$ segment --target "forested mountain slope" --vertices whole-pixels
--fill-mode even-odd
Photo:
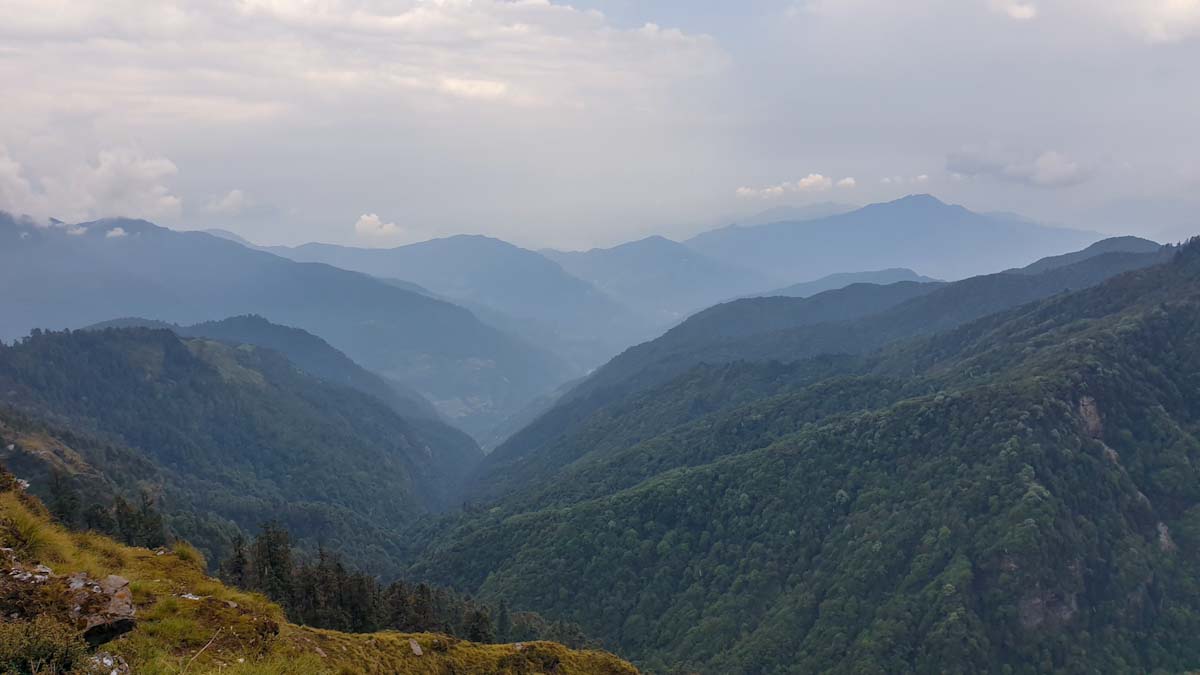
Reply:
[[[481,464],[472,482],[471,495],[482,500],[494,498],[547,477],[543,471],[562,467],[578,458],[588,445],[577,441],[575,435],[611,416],[608,406],[627,406],[632,397],[669,381],[701,363],[716,364],[745,360],[789,362],[823,354],[864,354],[898,340],[947,329],[996,312],[1071,289],[1086,288],[1122,272],[1170,259],[1171,248],[1151,253],[1107,253],[1039,274],[994,274],[947,284],[903,282],[886,286],[860,284],[806,298],[752,298],[719,305],[698,314],[656,340],[627,350],[568,393],[558,404],[500,446]]]
[[[136,317],[187,324],[251,313],[316,334],[363,366],[417,389],[468,432],[481,435],[508,415],[569,378],[571,371],[557,358],[485,324],[463,308],[356,273],[320,264],[298,263],[201,232],[176,232],[142,221],[119,219],[45,227],[0,213],[0,315],[0,339],[14,340],[34,329],[78,328],[118,317]]]
[[[1191,394],[1200,388],[1200,244],[1191,244],[1163,265],[1135,270],[1088,289],[1044,299],[943,333],[895,345],[875,355],[773,369],[756,363],[700,368],[677,380],[678,388],[710,388],[723,380],[791,380],[729,414],[722,409],[626,448],[611,448],[489,511],[466,514],[440,531],[413,570],[480,595],[499,594],[548,615],[576,621],[654,671],[744,672],[1182,672],[1200,667],[1200,474],[1200,399]]]
[[[250,531],[269,519],[282,521],[307,547],[322,542],[376,572],[395,565],[398,529],[413,519],[454,504],[462,476],[481,455],[478,449],[423,432],[377,399],[350,388],[330,384],[306,374],[273,350],[200,339],[182,339],[170,331],[135,328],[36,334],[12,346],[0,347],[0,403],[83,435],[108,441],[85,444],[93,450],[74,449],[82,463],[120,483],[143,481],[145,489],[162,493],[164,511],[179,515],[178,530],[210,552],[222,549],[234,525]],[[104,445],[127,447],[117,455],[106,452]]]
[[[185,337],[203,337],[218,340],[236,345],[249,344],[274,350],[309,374],[332,383],[353,388],[378,398],[409,419],[423,418],[438,419],[437,410],[417,392],[399,382],[386,380],[381,376],[367,370],[317,336],[303,330],[272,323],[258,315],[244,315],[184,326],[146,319],[132,318],[115,319],[85,327],[90,330],[139,327],[166,329]]]

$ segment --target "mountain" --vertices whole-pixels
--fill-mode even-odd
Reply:
[[[655,401],[677,400],[657,413],[701,408],[693,418],[656,423],[644,407],[612,412],[614,428],[640,424],[647,434],[603,447],[492,507],[442,522],[411,572],[486,597],[497,594],[609,640],[647,670],[711,673],[872,672],[1185,672],[1200,668],[1200,586],[1200,409],[1191,395],[1200,373],[1200,243],[1192,243],[1156,265],[1134,269],[1097,285],[1014,307],[936,334],[898,342],[872,355],[769,364],[744,362],[698,366],[658,388]],[[724,408],[729,392],[759,391]]]
[[[245,315],[187,326],[181,326],[160,321],[134,318],[117,319],[88,326],[86,330],[103,330],[109,328],[142,328],[165,329],[184,337],[200,337],[223,341],[236,346],[245,344],[274,350],[309,374],[334,384],[351,387],[385,402],[399,414],[410,420],[439,420],[437,410],[417,392],[400,383],[386,380],[362,367],[320,338],[300,329],[271,323],[261,316]]]
[[[503,644],[473,642],[446,634],[414,630],[365,633],[318,629],[287,620],[284,608],[260,594],[238,590],[208,576],[203,559],[185,541],[157,550],[124,545],[98,533],[70,531],[55,522],[42,502],[25,492],[15,477],[0,468],[0,519],[11,525],[0,532],[0,543],[5,549],[0,607],[6,620],[0,624],[0,667],[10,673],[147,673],[186,672],[198,675],[224,673],[303,673],[307,675],[425,673],[456,673],[462,675],[519,675],[536,672],[553,672],[568,675],[635,675],[633,666],[608,653],[575,649],[544,641]],[[321,566],[306,567],[296,580],[320,593],[321,605],[361,591],[364,579],[346,575],[344,568],[324,557]],[[384,609],[357,607],[356,617]]]
[[[1162,245],[1150,240],[1131,236],[1109,238],[1099,241],[1080,251],[1045,258],[1025,267],[1008,271],[1026,274],[1035,274],[1062,267],[1106,253],[1152,253],[1161,249]]]
[[[318,262],[379,277],[411,281],[452,302],[482,306],[511,317],[513,324],[530,323],[570,346],[562,349],[576,359],[581,373],[599,364],[633,341],[647,337],[643,320],[590,284],[565,272],[559,265],[541,255],[497,239],[475,235],[462,235],[388,249],[366,249],[314,243],[292,248],[274,246],[266,250],[300,262]],[[521,336],[536,339],[536,331]]]
[[[176,232],[142,221],[117,219],[72,225],[42,227],[6,216],[0,216],[0,299],[0,339],[15,339],[35,328],[78,328],[125,315],[184,325],[252,313],[317,335],[364,367],[416,389],[454,423],[479,436],[530,401],[566,381],[574,371],[556,357],[479,321],[471,312],[452,304],[357,273],[321,264],[298,263],[200,232]]]
[[[796,222],[827,217],[853,211],[858,207],[854,205],[832,202],[822,202],[801,206],[783,205],[770,208],[752,215],[737,219],[735,227],[744,227],[781,222]]]
[[[750,227],[730,227],[698,235],[684,243],[693,250],[723,262],[768,274],[789,283],[799,278],[812,279],[852,269],[914,268],[938,278],[953,279],[1024,265],[1048,254],[1078,249],[1100,238],[1092,233],[1045,227],[1020,219],[976,214],[960,206],[948,205],[929,195],[915,195],[891,202],[870,205],[852,212],[798,222],[781,222]]]
[[[580,440],[607,433],[619,435],[608,421],[619,418],[611,408],[625,406],[640,393],[669,381],[699,364],[720,364],[740,361],[791,362],[827,354],[866,354],[895,341],[946,330],[987,315],[1072,289],[1086,288],[1118,274],[1160,263],[1172,255],[1170,248],[1151,253],[1107,253],[1040,274],[992,274],[950,283],[903,282],[886,286],[859,284],[801,299],[780,297],[746,299],[718,305],[697,314],[657,339],[629,349],[592,374],[534,422],[505,441],[480,464],[470,483],[472,496],[487,501],[547,477],[547,473],[575,461],[589,446]]]
[[[625,305],[652,318],[657,325],[671,325],[692,312],[736,295],[769,287],[771,280],[754,272],[718,262],[697,253],[682,244],[656,236],[610,248],[571,252],[547,250],[541,252],[571,274],[590,283]]]
[[[0,348],[0,387],[4,406],[97,440],[78,460],[116,483],[140,483],[160,491],[180,533],[208,551],[224,550],[232,525],[248,531],[271,519],[285,523],[310,549],[320,542],[337,542],[343,553],[376,571],[387,570],[397,552],[396,528],[425,514],[454,506],[463,476],[483,455],[469,439],[424,431],[372,396],[307,375],[274,350],[201,338],[187,339],[165,330],[126,328],[91,331],[37,333],[13,345]],[[112,456],[104,448],[104,440],[126,449]]]
[[[255,247],[255,245],[243,237],[234,232],[219,228],[210,228],[203,230],[205,233],[237,243],[247,247]]]
[[[812,281],[804,282],[767,292],[754,294],[765,297],[779,296],[805,298],[827,291],[840,289],[855,284],[862,283],[880,285],[886,285],[902,282],[930,283],[938,280],[920,275],[913,271],[905,268],[893,268],[883,270],[862,272],[833,274]]]

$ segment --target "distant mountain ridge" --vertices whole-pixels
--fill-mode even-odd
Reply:
[[[939,278],[954,279],[1021,266],[1050,254],[1078,249],[1102,237],[1093,233],[1045,227],[1023,219],[977,214],[962,207],[946,204],[929,195],[912,195],[892,202],[874,204],[846,213],[796,222],[780,222],[749,227],[730,227],[699,234],[684,244],[709,257],[772,275],[788,284],[799,278],[813,279],[854,269],[905,267]]]
[[[754,295],[764,297],[778,296],[803,298],[812,296],[826,291],[840,289],[854,284],[863,283],[881,285],[886,285],[901,282],[931,283],[939,280],[924,276],[906,268],[893,268],[883,270],[859,272],[848,272],[833,274],[812,281],[799,283]]]
[[[633,340],[646,336],[648,330],[641,318],[587,282],[571,275],[542,255],[493,238],[479,235],[460,235],[392,248],[369,249],[314,243],[293,247],[269,247],[262,249],[299,262],[318,262],[379,277],[414,283],[450,301],[489,308],[513,319],[504,327],[511,330],[516,324],[536,324],[522,337],[538,341],[541,332],[553,333],[557,341],[571,345],[560,349],[578,362],[579,372],[597,365]],[[543,346],[557,346],[553,341]]]
[[[755,272],[726,264],[702,255],[681,244],[659,236],[654,236],[606,249],[593,249],[586,251],[542,250],[542,254],[558,263],[568,272],[591,283],[620,302],[649,317],[659,326],[671,325],[691,313],[736,294],[766,288],[772,279]]]
[[[561,359],[483,323],[467,309],[360,274],[321,264],[299,263],[201,232],[176,232],[138,220],[112,219],[79,224],[43,227],[0,214],[0,307],[0,339],[17,339],[33,328],[76,328],[123,316],[139,316],[183,325],[255,313],[279,324],[298,327],[319,336],[363,366],[418,390],[459,426],[479,436],[530,401],[570,378],[574,372]]]

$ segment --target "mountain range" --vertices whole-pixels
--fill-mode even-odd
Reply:
[[[946,330],[990,314],[1069,290],[1089,287],[1117,274],[1162,262],[1171,252],[1161,248],[1149,253],[1125,253],[1097,246],[1090,257],[1059,267],[1040,262],[1045,271],[1039,274],[997,273],[950,283],[901,282],[889,285],[858,284],[804,298],[751,298],[718,305],[695,315],[655,340],[628,349],[563,396],[554,407],[498,447],[478,468],[471,494],[484,498],[498,496],[516,486],[546,478],[546,472],[571,462],[598,437],[594,425],[613,416],[607,407],[622,404],[638,393],[682,375],[695,366],[743,361],[792,361],[829,354],[865,354],[900,339]],[[585,434],[589,441],[580,441],[575,434]]]
[[[732,226],[700,234],[685,242],[688,247],[713,259],[768,274],[781,281],[777,286],[849,271],[903,267],[914,269],[938,278],[958,279],[984,272],[1023,266],[1049,254],[1077,250],[1101,238],[1093,233],[1043,226],[1015,216],[977,214],[960,206],[948,205],[929,195],[913,195],[892,202],[870,205],[853,211],[810,220],[780,222],[746,227]]]
[[[120,317],[138,317],[186,325],[251,313],[316,334],[365,367],[417,391],[434,403],[444,416],[471,433],[481,435],[539,395],[568,379],[575,372],[560,358],[479,320],[468,309],[358,273],[320,264],[296,262],[201,232],[177,232],[142,221],[118,219],[71,225],[42,226],[0,214],[0,285],[7,290],[0,298],[0,339],[17,339],[35,328],[77,328]]]
[[[575,409],[567,438],[523,449],[527,475],[498,500],[440,522],[409,572],[485,596],[495,595],[582,625],[652,672],[1183,672],[1200,664],[1194,636],[1200,628],[1200,440],[1200,410],[1190,394],[1200,370],[1200,243],[1148,253],[1103,253],[1039,273],[994,275],[948,284],[884,311],[856,329],[901,326],[870,342],[883,348],[809,357],[797,350],[786,364],[752,346],[736,359],[691,363],[591,413]],[[912,329],[939,304],[938,332]],[[538,460],[578,443],[564,462]],[[603,398],[617,387],[611,383],[586,395]]]

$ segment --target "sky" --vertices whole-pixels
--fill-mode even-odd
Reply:
[[[460,233],[490,234],[532,248],[605,246],[657,233],[679,238],[775,206],[828,202],[863,204],[925,192],[978,211],[1015,211],[1051,224],[1172,239],[1200,231],[1200,0],[62,0],[0,0],[0,209],[71,222],[110,216],[142,217],[173,228],[227,228],[259,243],[292,244],[313,241],[384,247]]]

